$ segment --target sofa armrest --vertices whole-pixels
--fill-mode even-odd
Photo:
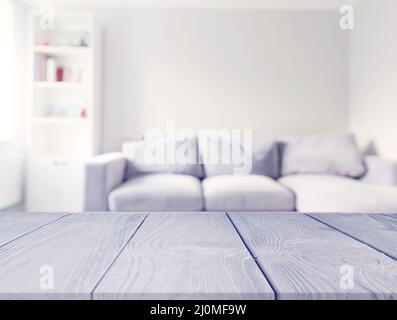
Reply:
[[[367,156],[365,160],[367,169],[367,174],[361,179],[365,182],[373,184],[379,184],[384,185],[397,186],[397,161],[393,161],[387,160],[377,156]]]
[[[85,180],[84,211],[108,211],[108,194],[123,182],[125,177],[126,160],[121,153],[110,153],[94,157],[85,164]]]

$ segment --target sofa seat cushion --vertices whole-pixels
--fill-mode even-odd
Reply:
[[[203,191],[206,211],[294,211],[295,207],[294,202],[294,194],[282,186],[277,182],[269,177],[258,175],[224,175],[207,178],[203,181]]]
[[[118,188],[112,191],[109,195],[109,209],[112,211],[201,211],[203,207],[202,193],[200,180],[193,176],[177,174],[148,174],[132,178]]]
[[[397,212],[397,187],[373,185],[349,178],[327,175],[294,175],[281,178],[279,181],[295,193],[297,200],[297,210],[303,212],[339,212],[347,213],[351,212],[360,213],[384,213]]]

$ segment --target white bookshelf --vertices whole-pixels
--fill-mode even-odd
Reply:
[[[92,15],[61,11],[55,11],[53,28],[42,28],[40,12],[32,11],[29,16],[29,63],[30,67],[29,82],[28,117],[28,157],[26,194],[27,210],[32,211],[82,211],[84,174],[83,166],[86,159],[99,152],[99,141],[98,126],[100,118],[99,79],[100,69],[99,35]]]

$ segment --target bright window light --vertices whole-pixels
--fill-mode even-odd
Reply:
[[[10,141],[13,137],[14,133],[15,119],[15,103],[16,99],[15,95],[16,89],[15,60],[14,62],[15,52],[14,19],[14,5],[8,0],[0,0],[0,142]]]

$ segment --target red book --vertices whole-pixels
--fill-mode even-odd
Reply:
[[[63,81],[64,73],[64,68],[62,67],[58,67],[57,70],[57,76],[56,78],[58,82],[62,82]]]

